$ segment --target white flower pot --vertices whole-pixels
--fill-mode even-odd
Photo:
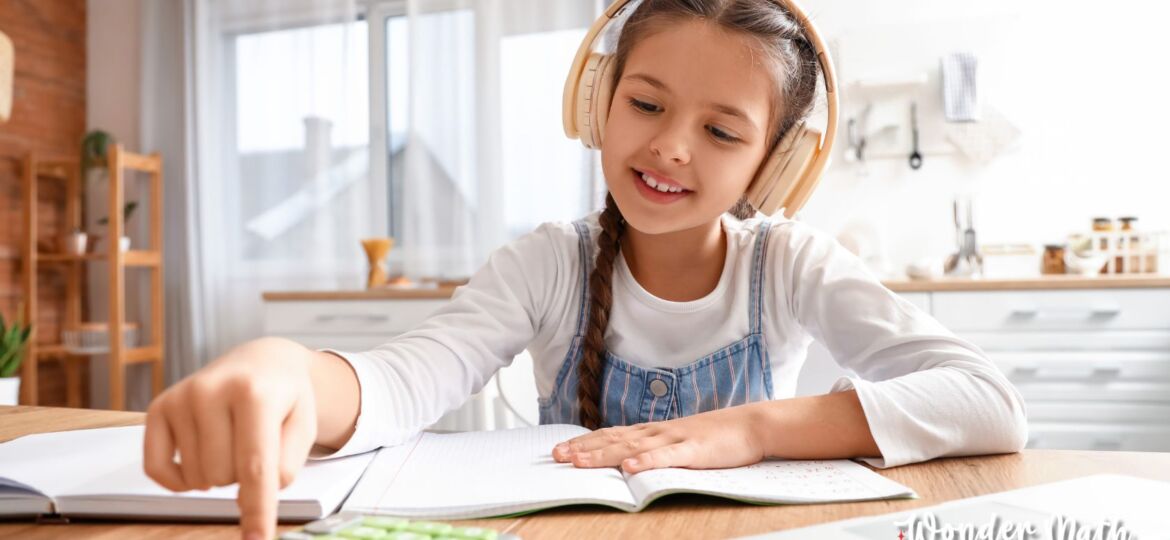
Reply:
[[[17,405],[19,401],[19,397],[20,377],[0,377],[0,405]]]

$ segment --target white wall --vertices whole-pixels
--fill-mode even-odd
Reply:
[[[142,0],[87,0],[87,131],[97,129],[105,130],[131,151],[141,152],[140,137],[141,68],[142,38],[141,28]],[[108,321],[108,275],[102,265],[90,265],[88,280],[90,293],[90,316],[93,320]],[[144,411],[149,398],[149,374],[144,364],[129,369],[125,385],[129,390],[127,409]],[[108,407],[107,357],[91,357],[90,382],[91,407],[99,408]],[[87,211],[89,223],[107,214],[105,182],[90,181],[87,187],[88,198]],[[141,306],[144,296],[137,291],[129,291],[126,312],[128,321],[141,322],[140,339],[148,339],[147,323],[139,313],[150,314]],[[147,280],[135,281],[134,276],[145,276],[139,270],[126,279],[127,287],[148,285]],[[126,201],[141,198],[132,187],[126,193]],[[146,214],[140,211],[134,216],[138,219]],[[147,205],[140,203],[140,210],[144,210]],[[136,220],[142,225],[146,220]]]
[[[102,129],[109,132],[130,148],[137,148],[139,137],[139,121],[141,40],[140,23],[141,11],[140,0],[87,0],[87,129]]]
[[[882,235],[894,270],[920,257],[946,254],[954,248],[950,201],[957,192],[975,194],[975,220],[980,243],[1018,242],[1043,243],[1063,241],[1068,234],[1088,229],[1091,217],[1135,215],[1143,229],[1170,229],[1170,177],[1164,162],[1170,90],[1164,66],[1170,40],[1162,25],[1168,9],[1159,4],[1127,0],[1107,5],[1049,0],[968,2],[955,0],[893,0],[888,2],[804,0],[803,4],[826,37],[842,46],[837,59],[843,88],[842,131],[830,170],[802,214],[804,219],[836,234],[851,220],[869,220]],[[927,156],[918,172],[907,167],[909,100],[917,97],[924,148],[943,148],[939,56],[957,50],[972,50],[980,56],[981,99],[1004,113],[1022,132],[1017,150],[985,165],[972,164],[958,156]],[[894,147],[896,157],[869,162],[869,176],[859,176],[857,167],[842,160],[845,120],[860,109],[864,97],[846,85],[856,77],[904,75],[921,72],[930,73],[930,86],[874,107],[891,119],[900,113],[903,138]]]

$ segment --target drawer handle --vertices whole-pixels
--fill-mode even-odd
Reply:
[[[1122,441],[1114,438],[1104,439],[1094,439],[1091,449],[1094,450],[1120,450],[1122,447]]]
[[[1087,315],[1087,318],[1112,318],[1120,315],[1121,311],[1120,307],[1095,307],[1087,310],[1073,308],[1067,309],[1055,308],[1041,309],[1033,307],[1018,307],[1011,310],[1011,317],[1016,318],[1051,318],[1055,317],[1062,318],[1082,318]]]
[[[1078,378],[1085,377],[1095,379],[1117,378],[1121,375],[1122,369],[1118,366],[1108,366],[1106,367],[1096,367],[1087,372],[1082,370],[1058,369],[1055,374],[1066,376],[1074,376]],[[1011,377],[1037,377],[1040,372],[1040,367],[1036,366],[1019,366],[1011,369]]]
[[[339,321],[352,321],[363,322],[371,324],[387,322],[390,320],[389,315],[381,314],[321,314],[316,317],[316,321],[320,323],[329,323]]]
[[[1036,376],[1038,372],[1038,368],[1029,366],[1027,367],[1017,367],[1012,369],[1012,374],[1017,376],[1032,377]]]
[[[1096,378],[1117,377],[1121,374],[1122,369],[1118,366],[1110,366],[1108,367],[1102,367],[1094,368],[1091,376]]]

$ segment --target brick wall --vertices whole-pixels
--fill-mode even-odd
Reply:
[[[0,29],[13,40],[15,51],[15,91],[12,118],[0,126],[0,309],[7,318],[13,316],[23,299],[21,280],[20,241],[24,232],[22,205],[20,161],[27,151],[70,156],[76,155],[86,122],[86,0],[0,0]],[[64,284],[61,275],[47,270],[40,273],[38,332],[41,341],[57,341],[62,312]],[[49,182],[42,182],[38,204],[42,237],[49,238],[58,233],[63,191]],[[47,361],[40,368],[40,403],[47,405],[64,405],[65,399],[63,371],[56,361]],[[88,388],[83,376],[83,404]]]

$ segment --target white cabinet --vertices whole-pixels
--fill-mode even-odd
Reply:
[[[903,294],[961,337],[979,346],[1018,388],[1025,400],[1030,426],[1029,448],[1042,448],[1170,451],[1170,288],[916,292]],[[823,394],[838,377],[845,374],[820,344],[813,344],[801,375],[798,395]]]
[[[1061,291],[933,292],[933,314],[945,325],[982,348],[1018,388],[1027,403],[1030,431],[1028,447],[1045,448],[1170,451],[1170,289],[1094,289]]]

